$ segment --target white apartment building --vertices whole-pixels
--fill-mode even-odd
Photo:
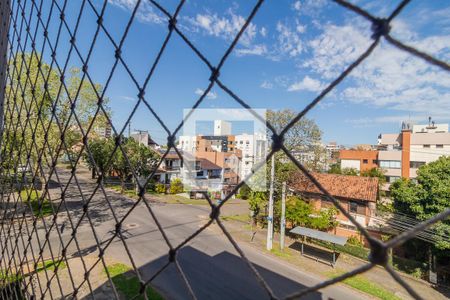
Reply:
[[[195,152],[197,140],[197,136],[179,136],[178,148],[183,151],[190,152]]]
[[[266,155],[267,144],[267,140],[265,134],[256,134],[252,135],[243,133],[245,134],[237,135],[235,137],[235,148],[236,148],[242,151],[242,165],[240,171],[240,176],[243,180],[247,176],[252,172],[252,167],[258,162],[264,159]]]
[[[215,120],[214,123],[214,136],[224,136],[231,135],[231,123],[223,120]]]

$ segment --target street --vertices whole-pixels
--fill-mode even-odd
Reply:
[[[265,299],[270,297],[218,226],[214,223],[200,234],[181,248],[177,253],[177,260],[196,297],[200,299]],[[126,218],[122,227],[122,235],[132,258],[142,276],[142,280],[146,281],[167,263],[169,247],[144,203],[139,203]],[[122,219],[136,201],[109,190],[105,191],[116,216],[114,216],[102,192],[98,190],[93,197],[89,205],[89,215],[102,248],[107,245],[104,258],[108,262],[120,262],[131,266],[123,241],[116,237],[109,246],[108,242],[115,231],[115,218]],[[277,297],[282,298],[294,292],[325,280],[297,269],[288,263],[267,254],[245,242],[239,242],[239,246],[274,292]],[[151,201],[150,206],[172,246],[176,247],[208,221],[209,215],[209,206],[158,203]],[[176,266],[172,263],[153,280],[152,284],[167,299],[189,299],[189,292]],[[67,251],[69,257],[87,256],[96,258],[99,252],[89,221],[85,216],[76,232],[76,241],[72,240]],[[359,299],[368,297],[343,285],[335,285],[308,295],[308,299]],[[73,179],[65,195],[67,206],[62,205],[61,210],[68,210],[73,223],[78,221],[83,212],[83,205],[78,188]],[[87,172],[78,171],[77,175],[78,183],[82,190],[86,201],[89,197],[96,185]],[[61,197],[61,189],[67,184],[71,174],[69,170],[58,168],[57,172],[62,186],[54,186],[51,191],[52,200]],[[46,245],[43,255],[46,259],[59,252],[61,248],[57,231],[53,228],[49,238],[52,251]],[[65,212],[58,219],[58,229],[65,223],[62,235],[65,245],[71,238],[72,228]],[[68,259],[75,287],[83,282],[84,270],[73,267]],[[101,295],[106,288],[92,285],[89,289],[83,288],[87,294],[92,289],[96,295]],[[41,244],[45,239],[45,230],[43,224],[38,221],[38,233]],[[38,246],[35,234],[31,244],[36,254]],[[53,222],[52,218],[46,218],[46,228]],[[53,290],[53,297],[57,298],[58,293]],[[86,268],[90,269],[90,264],[86,262]]]

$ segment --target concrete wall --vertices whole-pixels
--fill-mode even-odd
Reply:
[[[353,168],[358,170],[359,171],[361,170],[360,166],[361,166],[360,160],[358,158],[357,160],[353,159],[341,159],[341,169],[349,168]]]

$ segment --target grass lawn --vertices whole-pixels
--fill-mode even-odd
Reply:
[[[376,297],[380,299],[389,300],[402,300],[391,292],[385,289],[377,284],[372,282],[363,276],[361,275],[357,275],[346,279],[342,282],[356,289]],[[339,276],[344,273],[336,271],[328,274],[332,278]]]
[[[53,213],[52,206],[49,200],[45,198],[44,197],[41,209],[40,211],[39,209],[39,205],[42,200],[40,198],[42,193],[38,191],[33,189],[25,189],[20,192],[20,195],[22,200],[27,207],[29,207],[28,203],[30,203],[33,211],[34,216],[39,217],[43,217],[54,214]]]
[[[236,214],[238,215],[221,216],[221,219],[226,221],[230,220],[242,222],[247,223],[250,221],[250,217],[249,214]]]
[[[278,245],[276,245],[270,252],[275,255],[282,258],[291,258],[291,254],[289,250],[289,249],[286,248],[284,251],[280,250]]]
[[[47,260],[48,261],[44,261],[44,263],[40,262],[38,263],[36,271],[39,273],[39,272],[44,271],[45,268],[48,271],[54,271],[56,265],[59,265],[58,270],[60,270],[66,268],[66,264],[64,261],[60,261],[59,264],[57,261]]]
[[[10,274],[6,275],[4,271],[0,269],[0,281],[6,281],[10,283],[15,282],[20,280],[24,277],[28,277],[28,274],[23,275],[19,274]],[[39,273],[45,270],[45,269],[49,271],[54,271],[56,263],[51,260],[47,260],[42,263],[43,262],[39,262],[37,266],[36,272]],[[59,264],[59,270],[66,268],[66,263],[62,260]]]
[[[137,295],[138,295],[140,288],[140,283],[137,277],[130,272],[129,274],[125,274],[131,270],[132,270],[129,266],[120,263],[116,263],[108,266],[107,268],[113,282],[118,292],[122,294],[126,299],[131,299]],[[146,291],[148,299],[153,300],[160,300],[164,299],[160,294],[149,286],[147,286]],[[139,297],[133,299],[146,299],[141,294]]]

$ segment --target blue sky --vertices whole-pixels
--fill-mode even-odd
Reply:
[[[299,112],[347,66],[367,48],[370,42],[370,23],[330,1],[315,0],[293,1],[270,0],[265,2],[221,71],[221,81],[254,108],[279,109],[290,108]],[[375,143],[379,132],[397,132],[403,119],[423,124],[430,115],[438,122],[450,122],[450,75],[408,54],[394,48],[383,41],[365,63],[359,67],[329,96],[308,114],[322,129],[324,142],[333,141],[343,144]],[[177,127],[183,116],[183,109],[190,108],[208,84],[209,70],[178,36],[174,33],[145,91],[145,98],[171,131]],[[255,1],[199,1],[187,0],[178,17],[178,27],[205,55],[213,64],[217,64],[252,8]],[[401,40],[446,61],[450,59],[450,2],[437,1],[413,1],[392,24],[392,34]],[[166,20],[156,7],[143,1],[122,48],[122,55],[138,84],[142,85],[168,31]],[[137,88],[123,66],[119,64],[106,90],[112,110],[114,127],[121,129],[137,101]],[[95,82],[105,85],[114,57],[114,48],[104,31],[100,30],[89,64],[89,72]],[[104,25],[115,41],[119,42],[137,0],[109,0],[104,18]],[[95,32],[96,18],[91,7],[86,3],[76,41],[81,56],[86,57]],[[131,122],[131,129],[149,130],[152,136],[159,142],[165,141],[165,133],[145,106],[141,104]],[[241,108],[238,104],[219,88],[215,86],[200,108]],[[387,16],[400,1],[352,1],[378,16]],[[70,1],[65,11],[68,25],[73,29],[82,1]],[[53,42],[58,31],[59,19],[56,14],[50,21],[49,36]],[[62,61],[67,57],[68,46],[61,42],[57,52],[57,60]],[[165,8],[172,13],[176,9],[177,1],[161,1]],[[80,66],[81,62],[73,52],[69,61],[69,66]],[[67,43],[68,35],[63,27],[60,38]],[[100,11],[103,1],[93,0],[96,9]],[[43,53],[47,60],[51,61],[48,51]]]

